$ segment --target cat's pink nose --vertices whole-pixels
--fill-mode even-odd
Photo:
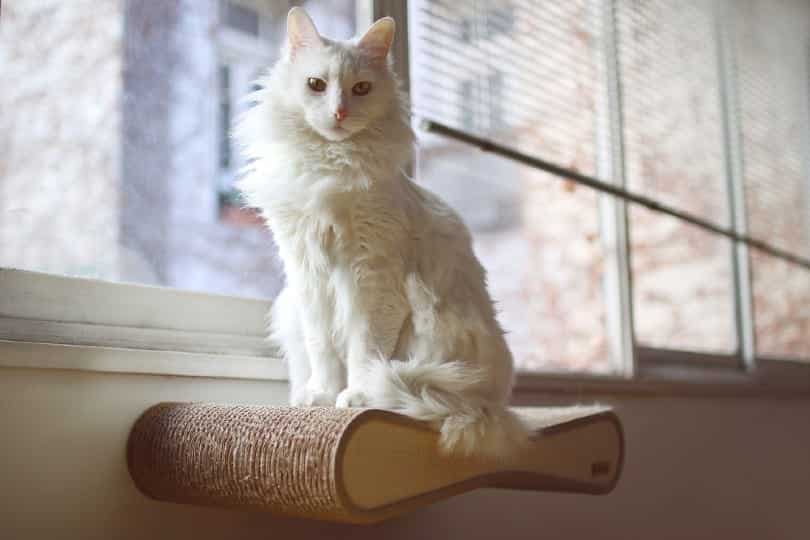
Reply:
[[[347,109],[343,108],[339,108],[335,111],[334,115],[335,119],[339,122],[343,120],[348,116],[348,112]]]

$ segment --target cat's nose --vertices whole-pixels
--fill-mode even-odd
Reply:
[[[334,115],[335,119],[339,122],[343,120],[348,116],[348,112],[346,108],[340,107],[335,111]]]

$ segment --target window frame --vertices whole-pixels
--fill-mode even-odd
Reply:
[[[0,268],[0,367],[75,369],[132,373],[279,380],[286,380],[286,369],[278,353],[266,339],[266,317],[271,301],[125,283],[116,283],[20,270]],[[734,241],[735,280],[736,312],[741,354],[717,355],[641,347],[633,336],[632,289],[627,238],[627,202],[602,193],[603,235],[616,249],[617,257],[607,262],[611,283],[609,298],[611,345],[622,354],[622,370],[616,374],[519,372],[515,388],[521,391],[581,395],[769,395],[790,397],[810,395],[810,364],[781,359],[755,357],[754,348],[747,247],[744,242]],[[393,0],[357,0],[358,28],[386,14],[397,18],[400,38],[394,43],[396,67],[408,89],[407,3]],[[610,138],[605,145],[615,185],[623,186],[621,128],[621,89],[616,78],[607,84],[611,119]],[[729,194],[734,210],[744,199],[740,176],[739,150],[730,146],[726,178],[736,186]],[[728,130],[732,130],[730,110],[735,106],[733,94],[723,104]],[[745,234],[744,214],[732,217],[736,233]],[[608,74],[617,75],[616,56],[607,54]],[[615,50],[615,35],[608,35],[608,51]],[[729,70],[728,57],[723,56],[722,70]]]
[[[633,337],[633,367],[639,371],[661,371],[663,366],[679,366],[683,372],[693,371],[697,365],[708,376],[720,369],[731,373],[730,379],[741,373],[750,375],[750,379],[759,379],[758,372],[770,373],[769,377],[779,377],[779,373],[810,373],[810,361],[761,355],[756,352],[750,249],[749,244],[741,239],[748,239],[748,233],[742,137],[742,132],[738,112],[740,104],[735,68],[735,53],[731,37],[732,5],[728,2],[715,2],[712,6],[715,46],[714,56],[717,66],[720,89],[717,97],[720,106],[724,148],[724,161],[729,227],[736,237],[730,240],[730,258],[732,274],[732,305],[737,348],[732,354],[716,354],[694,351],[657,348],[643,345]],[[615,59],[608,64],[609,87],[615,87],[614,93],[622,94],[618,71],[619,59],[616,44],[616,22],[614,18],[617,0],[605,0],[603,5],[608,6],[606,20],[613,43],[608,47],[608,55]],[[617,108],[617,130],[621,139],[621,102],[610,105]],[[626,323],[634,329],[632,308]],[[625,234],[627,234],[627,212],[625,203],[624,214]],[[632,277],[628,274],[627,278],[632,295]],[[632,250],[627,245],[627,258],[632,257]],[[617,143],[621,149],[624,144],[621,140]],[[806,178],[810,183],[810,168]],[[626,182],[622,179],[622,188]]]

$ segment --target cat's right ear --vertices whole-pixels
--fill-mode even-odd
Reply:
[[[288,12],[287,23],[287,45],[290,58],[294,58],[296,52],[304,48],[322,46],[323,42],[313,22],[305,10],[299,7],[294,7]]]

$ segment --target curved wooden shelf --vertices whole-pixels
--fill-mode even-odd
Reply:
[[[239,406],[198,403],[162,403],[149,408],[136,422],[130,434],[127,452],[129,471],[138,488],[149,497],[164,501],[233,508],[244,507],[309,518],[360,523],[376,522],[457,494],[482,487],[601,494],[611,491],[620,477],[623,456],[623,435],[618,417],[606,407],[560,407],[515,409],[536,432],[529,447],[507,460],[449,457],[438,453],[437,434],[423,423],[384,410]]]

